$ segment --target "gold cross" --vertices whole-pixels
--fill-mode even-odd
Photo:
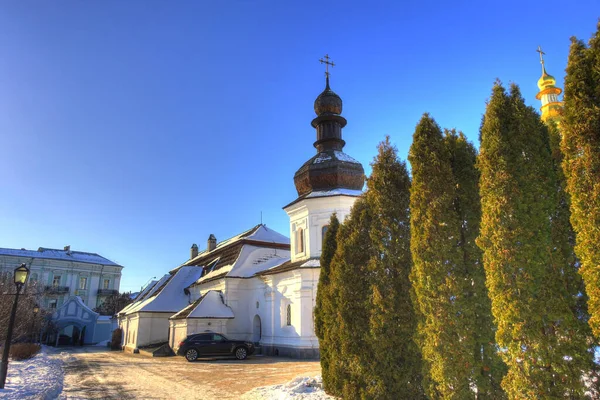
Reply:
[[[543,66],[544,64],[543,55],[544,55],[546,54],[542,51],[541,46],[538,46],[538,49],[536,51],[539,53],[540,57],[540,61]]]
[[[325,74],[328,79],[330,74],[328,70],[329,66],[333,67],[336,65],[331,61],[330,63],[330,58],[327,53],[324,57],[324,59],[322,58],[319,60],[321,64],[326,64],[326,70]]]

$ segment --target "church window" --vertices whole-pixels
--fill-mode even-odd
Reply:
[[[55,275],[53,278],[52,286],[56,287],[60,285],[61,277],[60,275]]]
[[[286,324],[287,326],[291,326],[291,304],[288,304],[286,310]]]
[[[80,277],[79,284],[79,289],[83,290],[86,289],[87,283],[87,277]]]
[[[304,230],[300,227],[296,232],[296,253],[303,253],[304,251]]]
[[[326,234],[329,228],[329,225],[324,225],[322,228],[322,241],[324,242]]]
[[[55,299],[51,300],[49,300],[49,308],[52,309],[56,309],[57,307],[57,300]]]
[[[109,279],[104,279],[103,284],[103,289],[109,289],[110,281]]]

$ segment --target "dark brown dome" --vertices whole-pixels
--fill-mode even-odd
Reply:
[[[342,138],[342,129],[348,122],[340,115],[342,111],[342,99],[329,88],[329,76],[326,76],[326,88],[315,100],[314,107],[317,117],[312,120],[311,125],[316,129],[317,139],[313,145],[317,150],[317,154],[303,164],[294,176],[294,181],[299,197],[303,196],[316,191],[328,191],[339,189],[362,190],[364,183],[364,171],[362,165],[357,161],[343,152],[345,142]]]
[[[299,197],[315,191],[324,191],[343,188],[343,189],[362,190],[364,183],[364,170],[361,164],[351,157],[339,150],[330,149],[320,152],[306,162],[296,173],[294,177],[294,181]]]
[[[327,83],[326,89],[317,97],[314,103],[314,107],[315,113],[319,116],[329,114],[336,114],[338,115],[342,113],[342,99],[335,93],[329,88],[329,84]]]

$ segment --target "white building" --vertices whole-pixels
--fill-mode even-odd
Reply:
[[[103,303],[108,296],[118,295],[122,266],[97,254],[71,250],[69,245],[62,250],[41,247],[37,250],[0,248],[0,272],[11,272],[24,262],[30,270],[29,281],[38,283],[44,292],[40,306],[52,311],[53,321],[57,330],[47,336],[48,343],[57,343],[60,335],[72,338],[83,336],[82,343],[96,343],[110,338],[112,324],[91,310]]]
[[[175,351],[181,340],[190,334],[209,330],[225,334],[233,339],[249,340],[260,344],[265,354],[306,358],[319,357],[318,342],[314,332],[313,315],[320,268],[319,262],[323,239],[331,215],[335,212],[341,221],[347,216],[357,197],[361,195],[364,182],[364,171],[360,163],[343,153],[342,129],[347,121],[341,116],[342,100],[330,89],[328,76],[326,88],[315,100],[316,118],[311,122],[317,133],[317,140],[314,145],[318,153],[303,164],[293,178],[299,197],[284,208],[290,219],[290,235],[293,244],[283,235],[260,225],[220,243],[211,234],[202,253],[194,243],[191,249],[190,259],[171,271],[160,280],[149,285],[133,304],[119,312],[119,324],[123,330],[124,348],[133,352],[142,347],[167,342]]]
[[[88,307],[94,308],[102,304],[107,297],[119,293],[122,266],[115,263],[97,254],[71,250],[69,246],[65,246],[63,250],[45,248],[41,247],[35,250],[0,248],[0,271],[11,271],[24,262],[30,270],[30,280],[38,282],[44,287],[44,304],[39,305],[52,309],[60,308],[70,296],[79,296]]]

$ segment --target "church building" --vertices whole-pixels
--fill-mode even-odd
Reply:
[[[298,197],[283,208],[289,216],[291,239],[262,225],[258,225],[231,238],[220,242],[212,235],[208,238],[206,249],[200,252],[196,243],[192,246],[189,260],[171,270],[160,280],[152,282],[137,298],[135,302],[118,313],[119,325],[123,331],[123,348],[132,352],[166,343],[176,352],[179,343],[189,334],[207,331],[220,332],[231,338],[256,342],[262,349],[263,354],[287,356],[299,358],[315,358],[319,356],[318,340],[314,333],[313,314],[315,305],[323,238],[327,230],[330,217],[335,212],[341,222],[345,219],[356,199],[361,196],[365,178],[362,165],[343,151],[345,144],[341,133],[347,122],[342,115],[342,99],[330,89],[329,72],[326,72],[326,89],[315,99],[314,108],[316,115],[311,124],[316,131],[316,154],[302,165],[293,177]],[[322,62],[332,66],[327,55]]]

